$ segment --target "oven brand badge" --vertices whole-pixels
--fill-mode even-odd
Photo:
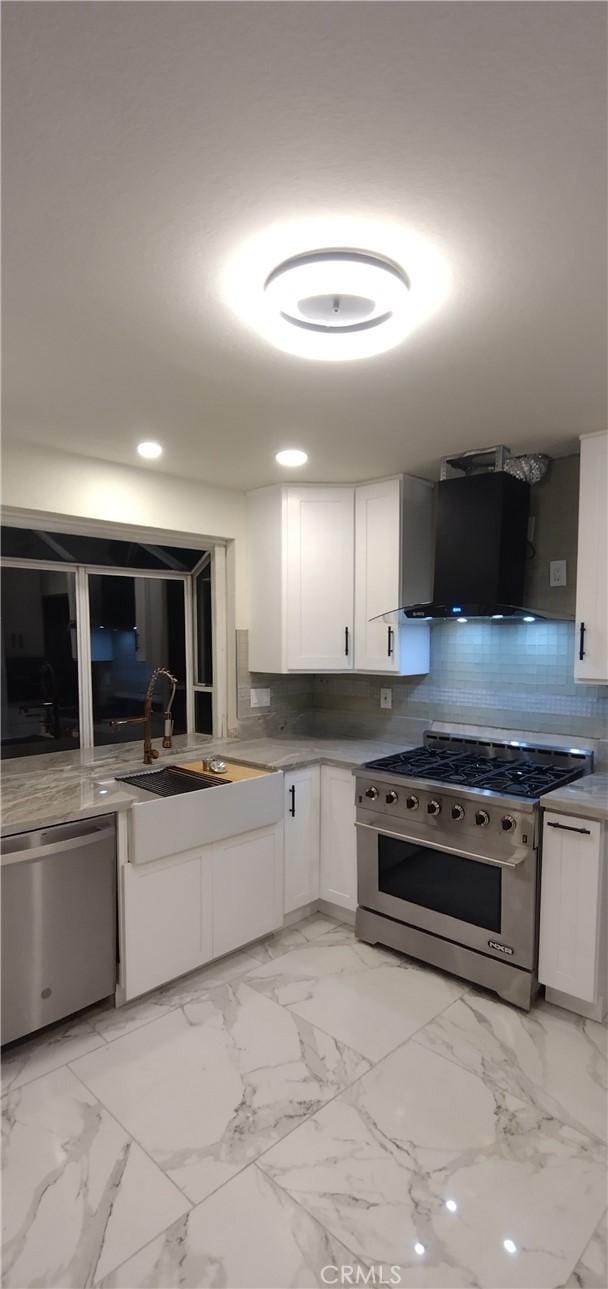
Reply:
[[[492,939],[488,939],[488,944],[490,948],[498,951],[504,955],[513,957],[514,951],[513,947],[496,941]]]

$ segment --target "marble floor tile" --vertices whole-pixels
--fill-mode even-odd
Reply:
[[[350,943],[354,940],[354,929],[350,926],[335,921],[322,914],[314,914],[298,922],[279,930],[270,936],[251,946],[249,951],[258,963],[276,959],[290,951],[314,942],[322,945]]]
[[[534,1102],[537,1107],[586,1132],[593,1133],[604,1140],[608,1140],[608,1028],[541,1002],[528,1013],[471,990],[415,1035],[415,1041],[455,1061],[480,1076],[486,1084]]]
[[[204,1289],[208,1286],[226,1286],[230,1289],[288,1289],[322,1285],[321,1268],[354,1265],[353,1255],[321,1226],[282,1189],[278,1187],[253,1164],[176,1222],[166,1231],[104,1280],[102,1289]]]
[[[361,1056],[239,981],[220,987],[74,1063],[73,1069],[176,1183],[195,1202],[204,1198],[370,1067]]]
[[[565,1289],[605,1289],[608,1284],[608,1210],[603,1216],[587,1247],[567,1282]]]
[[[53,1286],[57,1289],[84,1289],[106,1274],[182,1215],[190,1207],[182,1194],[66,1067],[9,1092],[3,1100],[3,1284],[15,1289],[27,1286]]]
[[[440,974],[420,969],[408,960],[359,942],[327,946],[317,940],[313,945],[296,949],[248,974],[245,981],[254,989],[264,993],[291,1011],[362,1054],[372,1062],[377,1062],[463,993],[464,985]]]
[[[359,1081],[263,1156],[258,1165],[366,1264],[396,1264],[403,1269],[403,1282],[442,1289],[448,1283],[506,1289],[552,1289],[564,1283],[589,1239],[605,1206],[605,1150],[600,1142],[538,1111],[532,1104],[486,1084],[480,1076],[412,1041],[401,1046]]]
[[[103,1035],[95,1028],[94,1013],[88,1013],[83,1016],[76,1016],[65,1022],[47,1029],[2,1051],[1,1068],[2,1089],[3,1093],[29,1082],[104,1044]]]

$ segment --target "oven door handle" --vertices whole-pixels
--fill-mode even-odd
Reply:
[[[439,844],[417,837],[408,836],[369,824],[357,820],[355,826],[405,842],[419,845],[482,863],[504,868],[515,869],[531,857],[527,853],[511,861],[493,859],[443,844]]]

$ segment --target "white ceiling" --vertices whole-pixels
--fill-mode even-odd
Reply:
[[[578,434],[606,427],[605,5],[597,3],[119,3],[4,3],[4,352],[5,434],[132,465],[140,438],[158,438],[166,447],[161,463],[142,467],[244,488],[284,476],[272,459],[279,446],[304,446],[311,460],[297,478],[353,480],[405,469],[434,476],[443,453],[503,441],[517,449],[572,450]],[[275,224],[321,216],[391,221],[428,240],[448,259],[453,278],[450,296],[439,312],[394,351],[359,363],[316,364],[276,351],[242,325],[221,295],[226,264],[245,242]]]

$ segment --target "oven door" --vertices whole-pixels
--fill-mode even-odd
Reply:
[[[526,969],[534,969],[537,949],[537,853],[533,848],[515,852],[504,861],[462,852],[437,842],[403,835],[357,820],[358,901],[360,906],[386,915],[401,922]]]

